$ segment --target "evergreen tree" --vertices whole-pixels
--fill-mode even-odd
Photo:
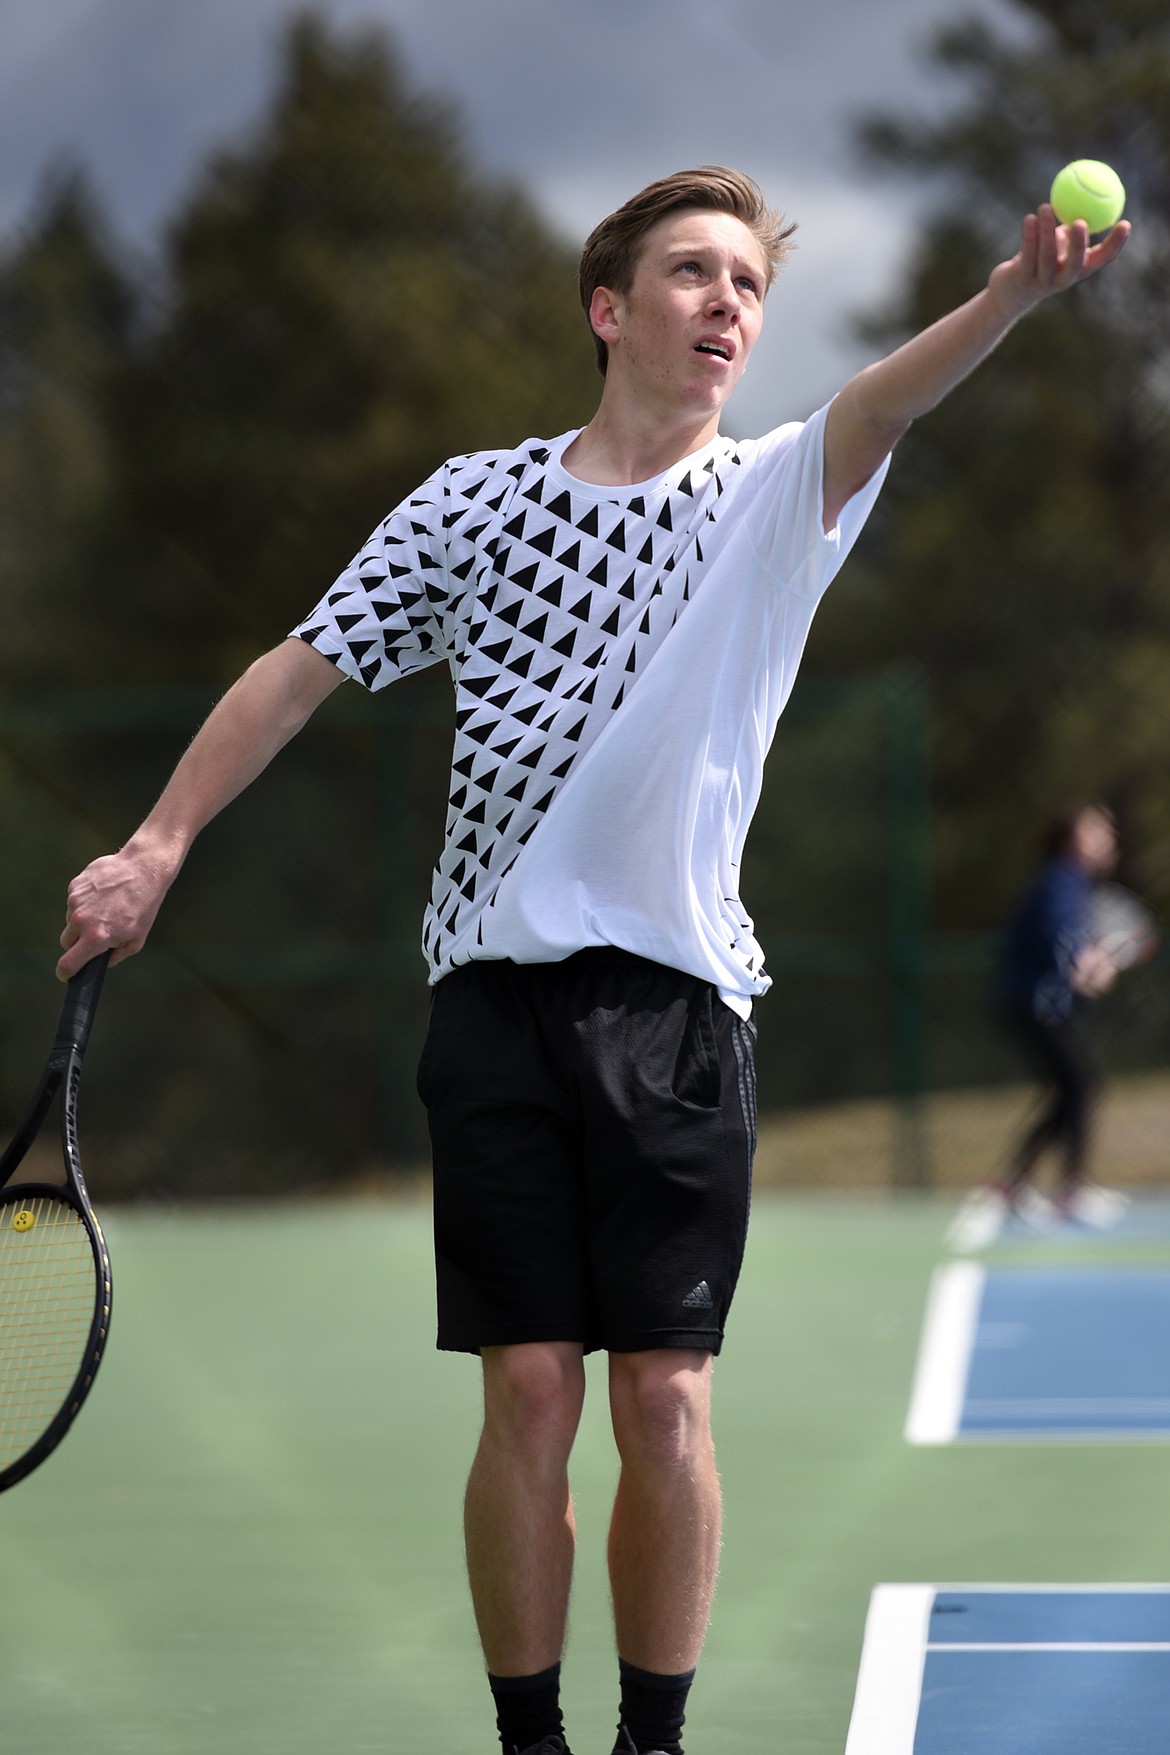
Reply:
[[[557,430],[586,419],[594,398],[591,353],[575,294],[573,254],[553,239],[519,192],[488,182],[467,159],[450,109],[413,91],[386,40],[373,32],[342,40],[308,15],[288,30],[274,102],[249,142],[212,162],[169,234],[167,311],[125,401],[126,476],[133,485],[133,526],[154,541],[138,572],[170,637],[169,674],[227,677],[304,613],[381,518],[447,456]]]
[[[65,169],[48,177],[24,233],[0,257],[0,597],[4,604],[5,637],[0,646],[0,685],[29,689],[78,677],[78,651],[91,663],[94,628],[95,551],[103,539],[119,464],[110,432],[110,404],[119,375],[125,371],[132,348],[134,301],[128,278],[118,263],[103,216],[83,174]]]
[[[93,711],[0,741],[0,806],[19,855],[3,882],[36,901],[35,918],[8,910],[0,964],[49,967],[67,877],[138,822],[215,691],[303,617],[382,517],[450,454],[561,431],[588,418],[597,397],[593,353],[576,299],[575,260],[518,190],[485,179],[463,148],[452,109],[413,90],[386,40],[373,32],[342,38],[305,16],[285,33],[274,98],[247,141],[205,166],[164,240],[151,279],[132,296],[81,181],[62,184],[0,266],[0,510],[10,512],[0,582],[21,605],[20,636],[5,642],[5,674],[39,709],[45,683],[93,689]],[[374,704],[344,689],[236,810],[209,827],[192,862],[200,879],[178,885],[144,966],[126,977],[146,983],[110,1059],[133,1088],[112,1093],[109,1125],[123,1133],[130,1115],[142,1143],[123,1140],[102,1181],[107,1195],[152,1185],[193,1193],[289,1186],[386,1160],[418,1160],[422,1117],[411,1088],[426,995],[417,938],[430,865],[440,843],[451,732],[449,679],[438,668]],[[178,1024],[150,983],[184,987]],[[0,1039],[19,1013],[0,982]]]

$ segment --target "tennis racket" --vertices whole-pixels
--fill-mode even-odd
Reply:
[[[78,1148],[77,1101],[82,1062],[109,955],[104,952],[69,981],[50,1055],[24,1120],[0,1159],[0,1490],[13,1486],[39,1465],[60,1444],[92,1386],[108,1335],[112,1295],[110,1265],[105,1242],[86,1190]],[[65,1185],[35,1181],[10,1183],[60,1092],[61,1130]]]
[[[1089,938],[1091,944],[1119,971],[1147,961],[1157,949],[1160,938],[1159,930],[1149,910],[1133,893],[1117,883],[1104,883],[1096,885],[1090,907]]]

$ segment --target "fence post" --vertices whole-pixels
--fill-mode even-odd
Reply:
[[[884,689],[887,763],[887,837],[888,963],[891,1002],[890,1087],[894,1102],[892,1186],[904,1189],[924,1189],[933,1181],[926,1116],[927,1054],[926,980],[930,897],[928,717],[926,682],[918,666],[907,663],[887,672]]]

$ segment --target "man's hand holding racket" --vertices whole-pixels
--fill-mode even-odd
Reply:
[[[1161,941],[1160,929],[1152,914],[1140,898],[1119,884],[1104,881],[1096,886],[1091,906],[1089,934],[1091,946],[1101,958],[1107,961],[1115,973],[1146,963],[1156,954]]]
[[[133,839],[120,852],[94,860],[68,885],[66,923],[60,941],[64,952],[57,965],[58,978],[66,982],[96,955],[108,951],[111,966],[141,950],[168,890],[182,862],[182,851],[169,857],[144,834]]]
[[[1137,896],[1117,883],[1101,882],[1096,886],[1090,910],[1088,941],[1074,962],[1071,978],[1074,989],[1086,998],[1097,998],[1111,989],[1120,973],[1149,961],[1157,951],[1161,941],[1160,930],[1151,913]]]

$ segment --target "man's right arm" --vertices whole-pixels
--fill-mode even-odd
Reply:
[[[983,291],[921,332],[891,354],[855,375],[830,404],[825,424],[824,529],[832,530],[845,504],[867,482],[915,420],[933,408],[992,352],[1019,318],[1049,296],[1070,289],[1115,260],[1130,234],[1130,222],[1122,221],[1102,240],[1092,245],[1083,220],[1069,227],[1058,225],[1052,208],[1046,204],[1023,220],[1019,252],[993,271]]]
[[[101,951],[112,950],[112,964],[140,951],[162,903],[198,832],[263,770],[344,677],[330,661],[299,638],[290,638],[258,659],[219,701],[185,752],[154,809],[119,853],[96,859],[69,885],[66,928],[60,937],[64,952],[56,968],[59,978],[66,981]]]

